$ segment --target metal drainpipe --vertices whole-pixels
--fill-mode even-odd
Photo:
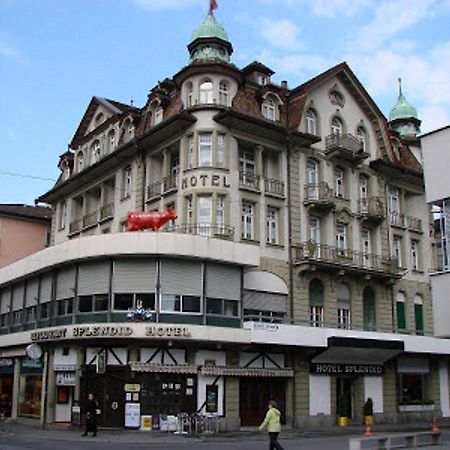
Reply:
[[[293,295],[293,285],[294,279],[292,255],[292,225],[291,202],[290,183],[291,177],[290,172],[291,166],[290,159],[291,155],[290,136],[289,125],[290,113],[290,97],[287,93],[286,100],[286,139],[287,161],[287,175],[286,179],[287,191],[287,202],[288,224],[288,255],[289,277],[289,287],[290,317],[290,322],[294,324],[294,308],[293,304],[294,300]],[[292,382],[292,426],[295,426],[295,420],[297,408],[296,401],[296,380],[294,375]],[[293,367],[295,371],[296,358],[295,351],[293,351],[292,358]]]

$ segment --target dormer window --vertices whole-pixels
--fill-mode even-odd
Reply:
[[[225,81],[221,81],[219,85],[219,102],[221,105],[228,106],[229,98],[229,92],[228,83]]]
[[[80,172],[84,169],[84,155],[83,151],[80,151],[77,156],[77,171]]]
[[[163,121],[163,109],[161,106],[157,106],[154,112],[153,121],[153,125],[157,125]]]
[[[262,104],[262,113],[263,117],[267,119],[272,121],[276,121],[278,118],[277,110],[278,108],[278,102],[274,95],[268,95],[264,100]]]
[[[200,103],[203,104],[212,104],[213,102],[213,85],[212,81],[206,80],[200,84]]]
[[[262,86],[268,85],[269,79],[266,75],[260,74],[258,74],[257,77],[257,83]]]
[[[103,113],[100,112],[96,115],[95,120],[95,127],[98,127],[103,121],[104,116]]]
[[[109,152],[113,151],[115,149],[116,145],[116,134],[114,129],[111,129],[108,133],[108,143],[109,149],[108,147]]]
[[[134,127],[131,119],[129,118],[127,118],[124,123],[123,128],[123,138],[125,142],[126,142],[130,141],[133,137],[134,133]]]
[[[99,140],[95,140],[92,145],[91,147],[91,151],[92,163],[93,164],[99,161],[101,156],[101,147],[100,142]]]
[[[306,112],[306,129],[307,133],[313,135],[317,135],[317,116],[314,110],[310,109],[309,108]]]

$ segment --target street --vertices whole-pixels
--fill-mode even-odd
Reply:
[[[8,430],[0,433],[0,450],[96,450],[108,447],[108,450],[123,450],[125,444],[127,450],[142,450],[150,448],[154,450],[187,449],[212,450],[260,450],[268,447],[266,435],[256,436],[240,436],[228,437],[222,436],[203,438],[169,435],[151,435],[139,433],[122,433],[106,431],[95,437],[81,437],[79,433],[72,430],[52,430],[44,431],[33,428],[11,426]],[[286,450],[348,450],[348,436],[320,437],[300,437],[289,433],[286,437],[281,436],[280,441]],[[450,433],[446,431],[443,437],[445,445],[432,447],[438,450],[450,450]]]

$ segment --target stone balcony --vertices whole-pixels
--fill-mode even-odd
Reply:
[[[335,206],[335,200],[333,191],[326,182],[321,182],[317,184],[304,184],[304,197],[303,204],[309,208],[318,210],[327,211],[333,209]]]
[[[385,208],[383,200],[379,197],[372,197],[368,198],[360,198],[358,201],[358,214],[361,219],[372,223],[377,224],[383,221],[385,217]]]
[[[368,157],[368,153],[363,150],[363,145],[357,138],[350,134],[331,134],[325,138],[325,153],[327,157],[331,158],[344,159],[354,164],[358,164]]]

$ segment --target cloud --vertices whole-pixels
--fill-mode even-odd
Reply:
[[[303,47],[299,39],[300,28],[293,22],[287,19],[279,19],[263,18],[257,22],[260,24],[259,28],[261,35],[271,46],[286,49],[295,50]]]
[[[179,9],[183,9],[188,7],[197,6],[205,6],[205,0],[133,0],[131,1],[146,10],[151,12],[163,10]]]
[[[362,28],[352,39],[352,44],[361,47],[366,50],[372,50],[381,46],[387,41],[397,34],[433,14],[432,8],[437,2],[437,0],[397,0],[395,1],[388,0],[380,2],[375,10],[373,20]]]
[[[4,37],[0,36],[0,56],[1,56],[7,59],[23,65],[27,64],[25,60],[22,56],[19,51],[10,44]]]

